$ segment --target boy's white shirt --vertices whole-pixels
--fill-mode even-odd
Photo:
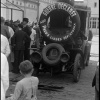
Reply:
[[[31,77],[22,79],[22,80],[17,83],[15,89],[14,94],[10,97],[5,100],[37,100],[36,93],[38,86],[39,81],[37,77],[32,77],[34,76]],[[33,98],[31,98],[32,94],[34,95]],[[32,91],[33,89],[33,93]]]
[[[7,56],[8,57],[10,53],[10,49],[9,42],[7,38],[1,34],[1,52]]]
[[[1,100],[5,100],[5,95],[7,90],[9,86],[9,67],[8,63],[7,58],[2,52],[1,54]]]

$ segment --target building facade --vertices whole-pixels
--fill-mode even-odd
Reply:
[[[35,21],[33,22],[38,22],[36,21],[40,18],[39,17],[41,14],[44,8],[48,5],[54,3],[54,1],[52,0],[1,0],[1,16],[2,16],[7,20],[11,20],[15,21],[18,20],[22,21],[23,17],[25,17],[29,18],[29,21],[31,22]]]
[[[25,17],[29,18],[29,21],[32,22],[34,21],[35,22],[38,20],[43,10],[47,5],[52,4],[56,2],[56,0],[2,0],[0,1],[4,4],[1,4],[1,16],[5,17],[5,19],[14,20],[14,21],[19,19],[21,22],[24,16]],[[91,12],[90,25],[90,29],[92,30],[93,34],[98,34],[99,32],[99,0],[82,0],[84,1],[80,0],[80,1],[75,0],[75,4],[87,6],[91,8]]]
[[[0,1],[4,3],[1,4],[1,16],[3,16],[7,21],[7,19],[15,21],[19,19],[21,22],[23,18],[24,17],[30,18],[29,19],[30,22],[35,21],[38,15],[38,10],[39,12],[38,8],[39,4],[37,1],[38,0],[2,0]]]
[[[91,12],[90,25],[90,29],[92,30],[93,34],[99,34],[99,0],[88,0],[88,6],[91,7]]]

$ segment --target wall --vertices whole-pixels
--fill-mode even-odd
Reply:
[[[5,1],[7,0],[3,1],[5,0],[0,1],[9,7],[9,8],[13,8],[13,11],[13,15],[12,13],[13,18],[12,18],[14,22],[15,21],[16,21],[18,18],[21,22],[23,18],[23,12],[22,11],[18,11],[22,9],[25,13],[24,12],[24,17],[30,18],[29,19],[30,22],[36,21],[37,16],[37,12],[38,6],[36,2],[35,1],[37,0],[33,1],[21,0],[9,0],[11,3]],[[4,18],[5,16],[5,19],[7,19],[11,20],[11,9],[2,8],[1,10],[1,14]],[[19,7],[16,7],[17,5]],[[14,10],[14,9],[18,9],[16,10]],[[15,4],[16,6],[14,6]]]
[[[3,2],[1,3],[1,15],[3,17],[6,19],[6,8],[2,8],[2,7],[6,7],[3,4],[5,4],[6,3],[6,0],[1,0],[1,2]],[[4,3],[2,4],[2,3]]]

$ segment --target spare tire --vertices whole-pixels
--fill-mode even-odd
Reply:
[[[77,36],[78,33],[80,29],[80,18],[76,10],[70,5],[66,3],[60,2],[56,3],[55,3],[48,6],[44,9],[40,17],[40,19],[39,23],[40,29],[44,38],[44,39],[48,41],[48,40],[54,42],[58,43],[58,42],[62,43],[60,42],[66,42],[72,35],[73,37]],[[55,20],[56,19],[58,18],[56,17],[62,16],[61,13],[62,13],[65,18],[64,14],[65,15],[69,18],[71,19],[72,23],[71,29],[68,31],[65,30],[65,32],[63,28],[61,31],[59,27],[57,30],[57,32],[54,31],[49,28],[48,29],[47,23],[49,18],[52,18],[49,16],[56,16]],[[58,19],[57,22],[61,20],[62,19]],[[59,13],[58,15],[56,14]]]
[[[49,44],[43,48],[42,53],[43,59],[46,64],[53,65],[58,64],[60,60],[60,58],[63,52],[65,52],[64,48],[59,44],[55,43],[50,43],[52,44]]]

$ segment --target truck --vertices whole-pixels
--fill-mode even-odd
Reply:
[[[48,5],[43,11],[41,14],[39,21],[39,25],[38,30],[40,31],[37,35],[38,39],[37,37],[38,42],[35,44],[38,44],[38,46],[34,46],[30,49],[33,50],[33,51],[30,56],[30,61],[33,63],[34,67],[34,71],[33,75],[37,75],[41,72],[47,73],[45,72],[50,72],[51,76],[62,73],[69,73],[73,75],[73,78],[74,82],[78,82],[80,78],[81,72],[89,62],[89,55],[90,51],[88,43],[89,26],[89,21],[91,13],[91,9],[89,7],[85,6],[74,5],[74,0],[58,0],[56,3]]]

